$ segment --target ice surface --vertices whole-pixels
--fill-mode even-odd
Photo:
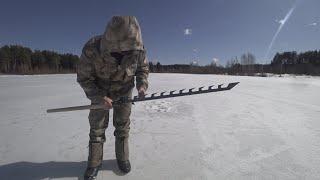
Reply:
[[[130,136],[130,157],[132,165],[132,171],[126,175],[120,174],[115,162],[113,128],[111,120],[107,131],[107,141],[105,145],[103,169],[99,174],[98,179],[143,179],[147,180],[180,179],[284,179],[320,179],[320,78],[314,77],[250,77],[207,75],[164,74],[150,74],[150,92],[155,92],[237,81],[241,83],[232,90],[216,93],[137,103],[133,108]],[[28,180],[33,179],[76,179],[81,178],[86,165],[89,123],[87,119],[88,111],[79,111],[63,113],[46,114],[46,109],[66,106],[83,105],[89,103],[76,81],[75,75],[41,75],[29,76],[1,75],[0,81],[0,179]]]

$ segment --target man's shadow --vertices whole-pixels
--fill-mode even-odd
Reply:
[[[9,164],[1,165],[0,168],[0,179],[7,180],[38,180],[46,178],[57,178],[72,177],[76,177],[79,179],[83,179],[83,175],[86,168],[87,161],[77,162],[56,162],[52,161],[50,162],[39,163],[29,162],[18,162]],[[122,176],[124,175],[118,168],[116,159],[110,160],[104,160],[102,166],[101,171],[106,170],[111,171],[117,175]]]

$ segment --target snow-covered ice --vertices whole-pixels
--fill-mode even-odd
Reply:
[[[132,165],[132,171],[126,175],[121,174],[117,168],[115,159],[114,148],[113,126],[111,120],[107,132],[107,141],[105,145],[104,154],[103,170],[99,173],[98,179],[137,179],[141,180],[186,179],[282,179],[320,179],[320,77],[249,77],[214,75],[150,74],[150,87],[149,92],[159,92],[163,90],[170,90],[239,81],[239,85],[232,90],[204,95],[200,95],[138,103],[133,108],[130,136],[130,157]],[[77,82],[75,75],[37,75],[31,76],[1,75],[0,83],[0,179],[6,180],[57,179],[80,179],[86,166],[89,124],[87,119],[88,111],[80,111],[61,113],[47,114],[45,109],[60,107],[89,104]]]

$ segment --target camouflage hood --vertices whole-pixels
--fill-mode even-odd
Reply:
[[[108,24],[104,33],[101,42],[101,51],[116,52],[132,50],[143,50],[143,44],[142,40],[140,27],[138,22],[136,18],[133,16],[113,16],[109,23]]]

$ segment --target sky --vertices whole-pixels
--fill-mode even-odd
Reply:
[[[202,65],[208,64],[214,61],[222,65],[228,60],[234,57],[239,57],[244,53],[250,52],[255,55],[258,63],[269,63],[276,52],[291,51],[304,52],[302,51],[320,49],[320,0],[174,0],[134,0],[53,0],[30,0],[26,1],[10,0],[0,0],[0,46],[11,44],[17,44],[40,50],[52,50],[62,53],[71,53],[80,55],[83,45],[92,37],[103,33],[108,22],[113,15],[131,15],[136,16],[141,26],[143,39],[147,52],[149,61],[158,61],[162,64],[172,64],[179,63],[188,64],[193,61],[197,61]]]

